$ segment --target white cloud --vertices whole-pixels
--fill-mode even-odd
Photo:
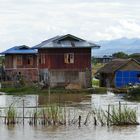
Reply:
[[[0,51],[15,45],[26,44],[31,46],[50,37],[60,34],[72,33],[73,34],[82,37],[86,39],[95,41],[99,40],[116,38],[125,36],[128,37],[139,37],[140,28],[139,23],[140,25],[140,15],[139,17],[140,9],[140,1],[136,0],[130,1],[132,0],[85,0],[40,0],[0,0],[0,42],[1,46],[0,47]]]

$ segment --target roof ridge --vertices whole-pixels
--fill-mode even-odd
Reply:
[[[100,46],[90,42],[82,39],[73,35],[69,34],[65,34],[67,35],[58,35],[54,37],[44,41],[40,43],[39,44],[32,47],[34,49],[49,48],[66,48],[64,47],[69,48],[73,47],[72,46],[71,44],[65,44],[65,43],[63,40],[60,44],[59,41],[60,40],[61,40],[65,38],[66,37],[70,37],[76,40],[76,39],[81,41],[78,41],[74,44],[76,44],[75,47],[80,48],[80,47],[83,48],[81,47],[86,48],[99,48]],[[68,41],[71,41],[71,39],[68,39]]]
[[[85,41],[85,40],[75,36],[71,34],[64,34],[66,35],[61,35],[60,38],[59,38],[55,40],[60,40],[68,36],[70,36],[78,40]]]
[[[58,34],[57,36],[50,38],[41,42],[41,43],[50,41],[54,40],[59,37],[60,37]]]
[[[25,53],[25,54],[29,53],[33,54],[31,53],[37,53],[37,51],[33,49],[28,46],[25,45],[20,45],[22,46],[15,46],[6,50],[6,51],[1,52],[0,54],[12,54],[16,53],[14,54],[19,53],[17,54],[21,53]],[[28,48],[26,49],[19,49],[26,46]]]
[[[96,72],[97,73],[104,72],[102,71],[106,72],[105,71],[108,73],[111,73],[109,72],[113,73],[117,70],[123,67],[129,63],[130,61],[134,61],[140,65],[140,63],[139,63],[134,59],[131,58],[127,59],[120,59],[125,61],[120,61],[117,59],[110,62],[105,65]]]

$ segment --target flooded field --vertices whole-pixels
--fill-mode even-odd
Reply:
[[[45,139],[52,140],[56,139],[59,140],[74,140],[72,139],[79,140],[111,140],[109,139],[118,140],[131,140],[133,139],[138,140],[140,136],[140,126],[109,126],[111,127],[96,125],[98,126],[94,126],[92,121],[88,122],[88,125],[81,125],[81,127],[79,127],[77,123],[73,125],[51,126],[36,125],[36,126],[27,124],[28,120],[26,121],[24,125],[20,124],[12,125],[5,125],[1,119],[0,121],[0,139],[3,140],[23,140],[27,139],[34,140],[47,140]],[[95,107],[99,107],[106,108],[108,104],[118,104],[119,101],[133,107],[137,109],[138,115],[140,119],[140,103],[134,102],[126,102],[121,95],[115,95],[110,93],[108,94],[100,95],[92,94],[94,95],[78,94],[52,94],[49,96],[30,95],[22,96],[4,95],[0,95],[0,107],[5,107],[11,105],[14,101],[14,105],[17,107],[22,107],[23,103],[23,98],[25,102],[25,106],[32,107],[36,106],[36,105],[41,107],[48,104],[52,104],[56,103],[60,106],[65,106],[66,108],[70,108],[74,109],[76,113],[77,109],[80,110],[84,111],[84,112],[91,109]],[[83,122],[83,117],[82,120]]]

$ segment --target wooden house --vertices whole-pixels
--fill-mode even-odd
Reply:
[[[58,36],[57,36],[53,38],[46,40],[39,44],[33,47],[34,49],[38,49],[38,64],[40,79],[40,81],[42,81],[46,84],[50,85],[51,87],[60,86],[67,86],[71,84],[75,85],[77,84],[81,86],[82,87],[91,87],[91,49],[94,48],[100,48],[97,45],[77,37],[69,34],[66,35]]]
[[[29,48],[28,46],[22,45],[23,46],[19,46],[13,47],[1,53],[3,55],[5,55],[5,67],[4,69],[6,74],[8,78],[8,80],[14,80],[18,77],[16,76],[22,75],[25,80],[30,81],[38,81],[38,76],[37,59],[37,51]]]
[[[113,58],[114,57],[105,55],[103,56],[97,57],[93,57],[93,62],[96,63],[100,63],[105,64],[113,60]]]
[[[113,60],[97,71],[96,75],[98,75],[100,80],[100,86],[103,87],[111,87],[120,88],[125,87],[129,85],[131,85],[140,84],[140,63],[134,59],[115,59]]]

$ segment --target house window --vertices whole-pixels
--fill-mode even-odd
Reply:
[[[18,66],[22,65],[22,56],[17,56],[17,64]]]
[[[28,56],[27,59],[27,64],[29,65],[33,65],[33,56]]]
[[[64,56],[64,63],[69,64],[73,64],[74,62],[74,53],[65,53]]]

